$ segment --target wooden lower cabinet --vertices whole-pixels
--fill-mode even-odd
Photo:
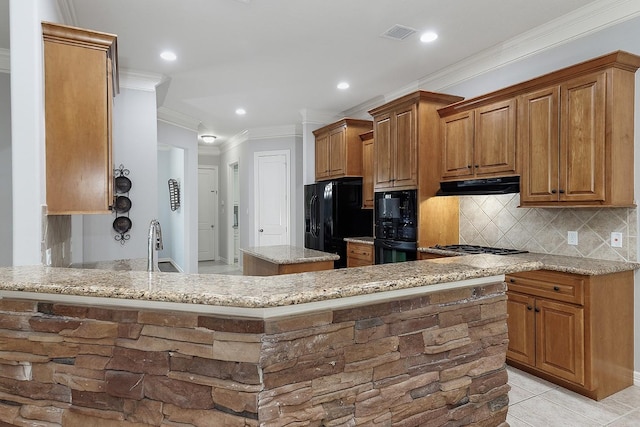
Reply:
[[[628,271],[596,276],[587,276],[551,271],[541,270],[507,275],[508,297],[507,303],[509,340],[507,362],[516,367],[539,376],[596,400],[606,397],[633,384],[633,271]]]
[[[372,244],[368,244],[352,242],[347,242],[347,267],[354,267],[374,265],[374,248]]]

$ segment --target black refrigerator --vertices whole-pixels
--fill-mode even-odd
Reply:
[[[371,209],[362,209],[362,178],[345,178],[343,179],[320,182],[313,184],[305,185],[305,247],[311,249],[337,254],[341,257],[335,264],[335,268],[346,267],[346,246],[345,237],[371,236],[373,232],[373,213]]]

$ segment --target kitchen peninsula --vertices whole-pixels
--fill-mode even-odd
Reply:
[[[241,248],[240,251],[243,252],[243,274],[251,276],[266,276],[326,270],[334,269],[334,262],[340,258],[339,255],[300,247],[285,245],[277,245],[275,246],[268,246]]]
[[[494,426],[504,422],[508,405],[505,360],[507,345],[505,274],[540,269],[540,262],[488,255],[470,256],[268,277],[201,275],[31,267],[0,268],[0,342],[0,420],[20,425],[37,420],[57,425],[156,426],[177,423],[184,426],[223,425],[253,426],[318,425],[438,425],[449,423]]]

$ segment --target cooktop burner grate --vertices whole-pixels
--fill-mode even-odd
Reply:
[[[470,254],[484,254],[507,255],[512,255],[516,254],[529,253],[525,250],[503,248],[487,247],[483,246],[469,245],[436,245],[431,248],[436,249],[445,250],[454,252]]]

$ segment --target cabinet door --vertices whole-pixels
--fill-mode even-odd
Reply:
[[[573,79],[561,85],[560,162],[560,200],[567,201],[605,201],[605,116],[606,100],[605,96],[606,82],[606,76],[605,71]]]
[[[478,108],[475,112],[474,161],[474,171],[476,176],[481,177],[495,175],[516,174],[516,102],[515,98]]]
[[[402,109],[398,109],[395,113],[394,123],[392,122],[392,137],[394,165],[393,187],[417,187],[417,126],[416,122],[417,116],[417,107],[414,103]]]
[[[329,138],[329,151],[328,155],[329,159],[329,173],[330,177],[344,176],[346,173],[346,127],[345,127],[330,131]]]
[[[391,118],[389,114],[377,117],[374,123],[374,183],[375,189],[384,189],[392,187],[393,172],[392,159],[393,152],[391,142]]]
[[[465,177],[469,177],[473,175],[473,151],[474,129],[474,111],[466,111],[454,115],[442,118],[440,124],[441,128],[442,148],[443,157],[442,162],[442,178],[447,179]]]
[[[564,379],[583,385],[585,381],[584,312],[582,307],[537,298],[535,308],[536,312],[536,366],[544,371]]]
[[[558,192],[559,178],[558,174],[559,132],[558,128],[559,112],[559,88],[556,86],[521,96],[518,101],[518,141],[521,158],[522,169],[521,174],[521,202],[552,202],[558,200]]]
[[[47,40],[44,45],[45,90],[46,164],[46,191],[47,213],[51,215],[68,214],[110,213],[109,209],[112,202],[112,174],[111,131],[109,127],[111,123],[110,97],[112,92],[107,55],[105,51],[88,47],[79,42],[54,42]]]
[[[372,136],[368,139],[363,140],[363,191],[362,189],[363,197],[363,208],[373,209],[374,205],[374,187],[373,180],[374,158],[374,141]]]
[[[508,358],[527,364],[531,366],[535,366],[535,313],[534,311],[535,299],[530,296],[514,292],[507,292],[507,309],[508,317],[507,321],[509,337],[509,341],[507,353]]]
[[[315,154],[316,180],[321,180],[326,179],[330,176],[329,157],[329,133],[323,134],[316,137],[315,146]]]

